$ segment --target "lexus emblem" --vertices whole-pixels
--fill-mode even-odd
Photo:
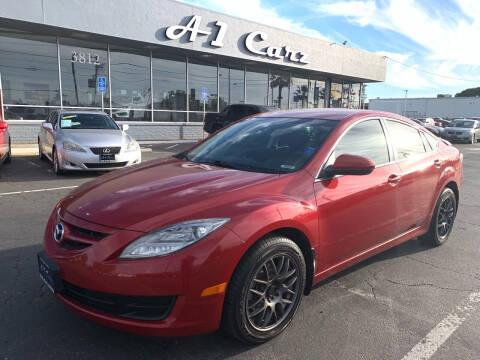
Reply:
[[[109,154],[111,152],[110,148],[104,148],[103,151],[104,154]]]
[[[54,240],[58,243],[60,243],[62,241],[64,233],[64,227],[62,223],[58,223],[55,228],[54,235]]]

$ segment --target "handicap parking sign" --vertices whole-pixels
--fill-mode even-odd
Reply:
[[[105,93],[106,91],[106,77],[97,77],[97,91],[100,93]]]
[[[208,100],[207,89],[208,88],[202,88],[201,96],[201,100],[204,101]]]

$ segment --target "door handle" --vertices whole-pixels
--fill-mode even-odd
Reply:
[[[434,160],[434,166],[438,168],[441,167],[442,163],[442,161],[438,159]]]
[[[397,174],[393,173],[395,174],[391,174],[388,178],[388,183],[392,185],[393,186],[397,185],[400,181],[401,180],[401,176]]]

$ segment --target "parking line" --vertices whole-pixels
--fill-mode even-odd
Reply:
[[[469,294],[471,295],[459,305],[439,323],[416,345],[404,356],[402,360],[428,360],[440,347],[460,326],[464,321],[471,317],[474,312],[480,308],[480,291]]]
[[[68,189],[72,189],[77,187],[79,186],[67,186],[65,187],[50,188],[44,189],[38,189],[32,190],[18,191],[12,192],[0,193],[0,196],[15,195],[17,195],[27,193],[33,193],[37,192],[50,191]]]
[[[166,149],[170,149],[177,146],[179,144],[176,144],[172,145],[168,147],[166,147]]]

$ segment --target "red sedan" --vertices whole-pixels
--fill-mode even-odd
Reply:
[[[43,252],[38,255],[40,275],[60,301],[77,313],[96,322],[121,330],[165,337],[190,335],[223,329],[240,340],[255,343],[266,341],[283,331],[294,317],[303,295],[307,295],[314,284],[356,263],[419,235],[433,246],[444,244],[451,233],[457,209],[462,175],[462,156],[457,149],[406,118],[385,112],[341,110],[302,110],[265,113],[234,123],[186,151],[171,158],[152,161],[105,175],[79,187],[56,206],[46,226]]]
[[[8,130],[8,123],[2,119],[1,112],[1,108],[0,111],[0,165],[5,162],[5,163],[9,163],[11,160],[11,141],[10,136]]]

